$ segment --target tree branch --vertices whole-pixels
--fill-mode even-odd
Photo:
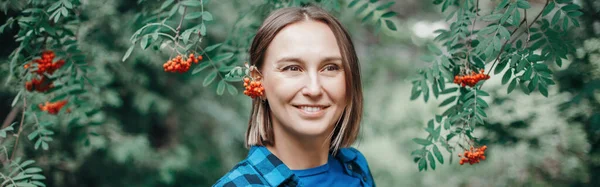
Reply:
[[[11,161],[12,159],[13,161],[17,146],[19,142],[20,135],[22,131],[24,123],[24,119],[27,106],[26,97],[23,97],[23,107],[21,119],[19,129],[17,133],[16,139],[15,142],[11,155],[10,159]]]
[[[500,57],[503,52],[505,46],[508,44],[509,40],[506,40],[502,46],[499,53],[495,59],[494,62],[491,67],[488,71],[486,75],[489,75],[494,68],[497,63],[498,62]],[[539,13],[534,19],[527,27],[528,30],[537,20],[542,15],[543,11],[548,5],[550,1],[551,0],[546,0],[546,2],[544,6]],[[521,22],[517,28],[515,28],[511,34],[511,36],[514,34],[527,19],[527,17],[524,17],[526,18],[522,21]],[[511,44],[511,45],[518,39],[516,39],[509,43]],[[480,90],[483,85],[482,83],[479,88]]]

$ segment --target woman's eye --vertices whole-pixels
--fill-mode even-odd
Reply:
[[[339,66],[335,65],[329,65],[325,67],[325,70],[330,71],[336,71],[340,69]]]
[[[300,68],[297,66],[293,65],[291,66],[287,66],[282,69],[285,71],[300,71]]]

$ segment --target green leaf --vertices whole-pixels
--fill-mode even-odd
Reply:
[[[508,83],[508,82],[510,79],[512,75],[512,69],[508,69],[510,70],[507,70],[504,74],[502,78],[502,83],[503,85],[507,83]]]
[[[423,149],[418,149],[416,150],[415,150],[411,152],[411,156],[420,156],[424,154],[425,152],[425,150]]]
[[[31,140],[32,140],[36,137],[38,136],[39,132],[40,131],[34,131],[28,135],[28,139]]]
[[[476,111],[479,115],[483,117],[487,117],[487,114],[483,111],[484,110],[480,108],[476,108]]]
[[[49,12],[51,12],[57,9],[58,9],[61,4],[61,3],[62,2],[58,1],[54,3],[46,10]]]
[[[421,60],[425,62],[433,62],[435,59],[435,57],[430,55],[423,55],[420,57],[420,61]]]
[[[60,10],[62,15],[64,16],[62,17],[67,17],[68,15],[68,10],[64,7],[62,7],[58,10]]]
[[[418,163],[418,165],[419,171],[426,170],[427,170],[427,162],[425,158],[421,158]]]
[[[553,10],[555,6],[555,2],[553,1],[551,1],[544,9],[542,15],[542,16],[546,16],[548,14]]]
[[[444,163],[444,160],[442,155],[440,151],[437,146],[438,145],[434,145],[433,150],[433,152],[438,161],[442,164]]]
[[[159,9],[159,10],[163,10],[169,6],[175,1],[173,0],[166,0],[161,6]]]
[[[36,162],[33,160],[28,160],[26,161],[25,161],[19,165],[21,168],[24,168]]]
[[[44,150],[48,150],[49,148],[48,143],[46,142],[42,142],[42,149]]]
[[[221,79],[223,80],[219,81],[217,88],[217,95],[221,95],[223,94],[227,84],[225,80],[226,79]]]
[[[26,182],[17,182],[13,184],[11,183],[6,187],[36,187],[36,186],[30,183]],[[14,178],[11,180],[15,180]]]
[[[501,18],[502,18],[503,14],[489,14],[491,15],[487,15],[480,18],[484,21],[491,21],[489,22],[498,20]]]
[[[509,40],[511,37],[510,33],[506,27],[505,27],[499,26],[501,27],[498,27],[500,35],[500,36],[506,40]]]
[[[533,72],[532,68],[528,68],[521,77],[520,79],[523,80],[530,80],[531,78],[531,76]]]
[[[540,83],[538,86],[538,89],[541,94],[547,98],[548,97],[548,93],[547,86],[544,84]]]
[[[430,141],[425,139],[419,138],[414,138],[412,139],[415,143],[426,146],[428,145],[430,145],[433,143]]]
[[[223,53],[218,55],[214,58],[213,59],[212,58],[213,62],[219,62],[225,60],[227,60],[233,57],[234,54],[230,52],[226,52],[228,53]]]
[[[223,43],[219,43],[217,44],[216,44],[209,46],[205,48],[205,52],[209,52],[221,46],[222,44]]]
[[[184,0],[186,1],[182,1],[181,4],[181,5],[191,7],[198,7],[202,5],[202,3],[200,1],[196,0]]]
[[[41,172],[42,170],[41,168],[33,167],[31,168],[25,169],[24,172],[29,174]]]
[[[418,98],[420,95],[422,91],[422,90],[414,88],[413,88],[411,92],[411,95],[410,100],[414,100]]]
[[[204,11],[202,16],[203,20],[208,21],[212,21],[213,19],[213,15],[209,12]]]
[[[489,93],[486,92],[482,90],[476,90],[477,95],[480,96],[490,96]]]
[[[364,17],[361,22],[363,22],[363,23],[371,20],[374,14],[374,11],[372,11]]]
[[[186,14],[187,15],[183,18],[186,19],[195,19],[200,17],[204,14],[201,12],[194,12]]]
[[[393,31],[397,31],[396,25],[390,20],[385,20],[385,23],[387,27],[388,28]]]
[[[562,67],[562,59],[557,57],[556,59],[555,57],[555,60],[556,64],[560,67]]]
[[[515,80],[517,79],[513,79],[510,83],[507,90],[507,94],[509,94],[513,91],[516,86],[517,81]]]
[[[528,89],[527,85],[525,85],[525,81],[521,81],[520,80],[519,85],[521,89],[525,94],[529,95],[531,91]]]
[[[478,105],[483,107],[484,108],[488,108],[489,106],[486,101],[485,101],[479,97],[477,97],[477,103]]]
[[[436,165],[433,155],[431,154],[433,153],[428,152],[427,156],[431,167],[433,171],[434,169],[435,171]]]
[[[205,87],[209,85],[214,81],[216,77],[218,72],[216,70],[212,71],[207,77],[206,76],[203,82],[203,86]]]
[[[206,28],[205,24],[201,24],[200,29],[200,33],[203,37],[204,36],[206,35]]]
[[[498,65],[494,70],[494,73],[495,75],[498,74],[503,71],[506,66],[508,63],[508,59],[503,59],[505,60],[501,60],[501,61]]]
[[[376,10],[380,11],[383,10],[390,8],[391,6],[395,4],[395,3],[396,2],[392,1],[390,2],[389,2],[382,4],[378,6],[377,6]]]
[[[583,15],[584,13],[580,11],[572,11],[574,12],[569,12],[566,14],[570,17],[578,17]]]
[[[580,7],[576,4],[570,4],[566,5],[560,8],[566,12],[569,12],[575,10],[580,10]]]
[[[348,8],[351,8],[357,4],[360,0],[353,0],[353,1],[349,3]]]
[[[551,23],[551,25],[556,25],[556,24],[560,19],[561,15],[561,11],[556,11],[556,12],[553,17]]]
[[[444,100],[444,101],[438,106],[441,107],[445,106],[455,101],[457,97],[458,96],[454,96],[450,97]]]
[[[356,15],[358,15],[362,14],[363,11],[367,9],[365,8],[368,8],[368,4],[370,3],[364,3],[363,5],[356,10]]]
[[[238,92],[237,88],[230,84],[226,84],[227,88],[227,91],[232,95],[237,95],[238,93]]]
[[[436,55],[442,55],[442,51],[436,46],[433,44],[428,44],[427,47],[428,48],[430,52],[434,53]]]
[[[518,1],[517,2],[517,7],[523,9],[527,9],[531,8],[531,5],[529,4],[530,3],[524,0],[520,0]]]
[[[123,62],[130,56],[134,48],[134,45],[133,45],[129,47],[122,59]]]
[[[13,100],[11,104],[11,107],[14,107],[17,103],[19,100],[23,90],[20,90]]]
[[[388,11],[390,12],[387,12],[381,15],[381,18],[388,18],[393,17],[397,15],[397,13],[392,11]]]

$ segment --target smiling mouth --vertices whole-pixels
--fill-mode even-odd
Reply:
[[[293,106],[301,110],[308,113],[316,113],[321,111],[329,107],[330,106],[314,105],[295,105]]]

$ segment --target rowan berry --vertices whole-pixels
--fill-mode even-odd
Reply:
[[[247,77],[243,79],[244,83],[243,83],[245,88],[244,93],[245,95],[249,96],[254,99],[254,98],[263,96],[264,91],[264,87],[262,87],[262,85],[260,81],[256,80],[251,80],[251,79]]]
[[[481,70],[480,73],[476,74],[473,70],[470,75],[465,75],[459,76],[461,75],[456,75],[453,82],[462,86],[463,87],[468,86],[473,87],[481,80],[486,80],[490,78],[490,76],[485,74],[484,75],[484,70]]]
[[[54,87],[53,83],[50,79],[43,75],[41,79],[34,78],[30,81],[25,82],[25,89],[31,92],[35,90],[36,91],[41,92],[45,92]]]
[[[169,60],[163,64],[163,67],[164,71],[169,72],[176,72],[183,73],[187,72],[190,68],[192,63],[197,63],[197,59],[196,59],[194,54],[190,53],[187,57],[187,59],[185,59],[180,55],[179,55],[174,58]]]
[[[48,112],[50,114],[56,115],[67,102],[67,100],[61,100],[63,101],[51,102],[45,102],[44,104],[40,104],[37,106],[41,109],[40,110]],[[68,110],[69,112],[71,111],[69,110]]]
[[[463,165],[465,163],[473,164],[478,163],[482,160],[484,160],[486,159],[485,155],[485,151],[487,148],[488,147],[484,145],[483,147],[477,148],[471,147],[470,150],[464,150],[466,151],[462,154],[464,155],[459,154],[459,157],[462,157],[460,161],[459,162],[460,165]]]

